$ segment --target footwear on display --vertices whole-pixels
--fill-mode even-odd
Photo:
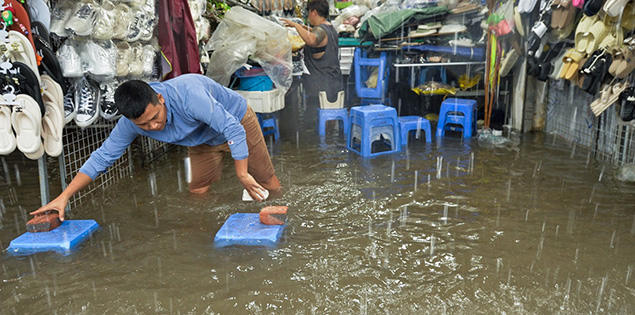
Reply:
[[[131,53],[131,60],[129,66],[129,75],[137,77],[143,75],[144,58],[143,45],[139,42],[135,42],[137,43],[132,44],[130,49]]]
[[[101,91],[103,96],[101,102],[101,111],[100,115],[105,119],[111,121],[116,120],[122,116],[119,114],[114,101],[114,93],[116,88],[117,82],[110,82],[101,86]]]
[[[74,41],[68,40],[58,49],[56,54],[58,59],[60,63],[64,77],[79,77],[83,76],[82,63],[81,59],[76,49]]]
[[[101,97],[99,87],[87,78],[83,78],[80,82],[78,88],[75,92],[75,100],[78,104],[77,114],[74,120],[79,127],[86,127],[92,124],[100,115],[99,101]]]
[[[86,2],[84,3],[79,3],[76,10],[70,18],[66,21],[65,26],[66,29],[69,34],[72,33],[79,36],[89,36],[93,31],[97,15],[97,10],[98,6],[94,3],[90,2]]]
[[[148,77],[152,75],[154,68],[156,56],[156,53],[154,49],[151,45],[144,45],[143,48],[143,55],[142,57],[143,67],[142,75]]]
[[[115,6],[112,2],[108,0],[104,0],[101,5],[101,9],[96,20],[92,37],[95,39],[107,40],[113,37],[114,24],[113,24],[116,20],[116,13]]]
[[[130,8],[125,4],[121,3],[116,6],[116,20],[114,24],[113,31],[113,39],[126,40],[128,33],[128,26],[131,22],[131,15],[132,13]]]
[[[76,117],[77,113],[77,104],[75,100],[75,86],[74,84],[69,87],[68,91],[64,97],[63,103],[64,107],[64,123],[66,124],[73,120]]]
[[[51,13],[50,33],[53,33],[60,37],[65,37],[69,36],[69,35],[65,28],[65,23],[70,17],[74,11],[75,3],[71,1],[64,1],[55,6],[55,7]]]
[[[81,51],[81,58],[85,66],[85,72],[97,77],[101,80],[105,80],[113,78],[116,73],[116,65],[117,51],[113,42],[109,40],[105,41],[88,41],[83,44]]]
[[[125,40],[129,42],[135,42],[141,39],[142,33],[142,28],[147,24],[146,19],[146,14],[140,10],[135,11],[127,30],[127,34]]]
[[[130,64],[133,58],[133,54],[130,48],[130,46],[127,42],[121,41],[116,44],[117,50],[118,50],[116,64],[116,77],[123,77],[129,75],[129,70]]]

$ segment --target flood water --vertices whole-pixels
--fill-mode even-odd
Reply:
[[[616,182],[613,169],[593,161],[579,148],[573,155],[568,143],[540,133],[512,138],[514,144],[500,149],[453,137],[429,145],[416,139],[406,152],[365,159],[346,150],[344,139],[331,128],[322,143],[310,123],[296,125],[282,118],[282,138],[270,147],[276,171],[286,191],[282,197],[260,204],[241,202],[242,191],[228,156],[222,182],[212,185],[214,193],[206,198],[195,198],[179,190],[178,173],[183,171],[184,150],[171,151],[150,170],[136,168],[134,178],[118,183],[71,212],[71,219],[95,219],[101,227],[90,240],[68,255],[47,252],[19,258],[4,252],[0,255],[0,314],[50,313],[65,314],[123,313],[226,314],[254,313],[435,314],[511,313],[548,314],[600,313],[635,314],[635,186]],[[282,242],[274,249],[242,247],[213,248],[214,234],[232,213],[257,212],[265,205],[288,205],[289,215]],[[12,170],[12,186],[2,179],[0,195],[6,205],[0,235],[2,249],[26,229],[20,206],[29,211],[38,207],[37,164],[12,155],[7,162],[20,168],[22,185],[18,187]],[[10,204],[9,187],[16,187],[18,202]]]

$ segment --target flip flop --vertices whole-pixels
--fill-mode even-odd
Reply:
[[[33,29],[33,24],[37,23],[41,24],[44,28],[48,29],[50,28],[51,14],[50,9],[45,0],[30,0],[28,2],[29,6],[29,10],[31,18],[31,26]]]
[[[619,66],[621,62],[624,62],[624,54],[622,50],[624,48],[614,48],[612,49],[613,61],[608,70],[609,74],[615,77],[616,77],[616,73]]]
[[[50,45],[51,40],[50,39],[50,35],[48,31],[48,29],[42,22],[36,21],[31,23],[31,29],[33,33],[34,39],[34,43],[35,41],[35,35],[39,36],[41,38]]]
[[[14,31],[9,31],[9,40],[10,42],[8,46],[10,54],[9,57],[12,62],[21,62],[25,64],[30,67],[35,74],[37,78],[38,82],[40,81],[37,62],[34,49],[31,49],[31,45],[26,37],[22,34],[18,32]]]
[[[45,102],[47,113],[42,119],[42,131],[43,143],[46,154],[53,157],[59,156],[63,150],[62,136],[64,123],[64,116],[63,109],[60,109],[59,105],[52,102]]]
[[[16,0],[5,0],[4,3],[5,6],[9,6],[9,8],[13,8],[14,23],[7,28],[10,30],[16,32],[24,36],[26,40],[30,43],[31,48],[34,50],[35,48],[32,36],[31,29],[31,25],[30,18],[28,13],[20,2]]]
[[[42,87],[43,96],[45,92],[50,94],[54,102],[59,105],[62,110],[63,108],[64,94],[62,89],[57,82],[48,75],[44,74],[41,78],[42,78]]]
[[[11,127],[11,107],[2,105],[0,105],[0,155],[7,155],[11,153],[15,150],[16,146],[16,140],[15,136]],[[0,101],[4,103],[4,100],[0,95]]]
[[[31,153],[35,155],[40,151],[42,145],[41,136],[41,117],[39,114],[39,106],[30,96],[23,94],[17,94],[15,100],[19,103],[23,103],[19,106],[14,106],[12,115],[11,116],[11,122],[16,133],[17,147],[20,151],[26,154]]]
[[[67,89],[66,82],[64,79],[63,72],[56,54],[48,47],[36,41],[36,45],[38,52],[42,57],[42,61],[38,67],[39,71],[43,74],[47,74],[58,83],[64,93],[65,93]]]

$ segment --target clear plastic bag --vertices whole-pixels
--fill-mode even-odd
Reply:
[[[226,13],[225,17],[214,32],[205,47],[209,51],[213,51],[206,75],[223,85],[228,86],[233,73],[244,65],[250,59],[258,63],[278,88],[286,92],[291,85],[293,65],[291,60],[292,56],[291,45],[287,37],[287,29],[271,21],[262,18],[254,13],[239,7],[234,7]]]

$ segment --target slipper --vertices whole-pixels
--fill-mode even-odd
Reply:
[[[63,72],[56,54],[50,48],[43,45],[38,41],[36,41],[36,45],[38,53],[42,56],[42,60],[38,68],[42,74],[47,74],[54,80],[55,80],[62,89],[63,93],[65,93],[67,89],[66,82],[64,79]]]
[[[31,23],[31,28],[34,38],[34,43],[35,41],[35,35],[37,35],[41,38],[46,42],[50,44],[50,35],[48,31],[48,27],[43,24],[43,23],[39,21],[35,21]]]
[[[584,0],[572,0],[572,2],[573,6],[574,6],[581,9],[583,8]]]
[[[31,45],[26,37],[20,33],[13,31],[9,31],[9,40],[10,42],[8,46],[10,54],[9,57],[12,62],[21,62],[25,64],[30,67],[35,74],[39,82],[40,80],[37,61],[34,49],[31,49]]]
[[[501,63],[500,70],[500,76],[503,77],[507,76],[510,72],[511,70],[518,60],[520,55],[519,54],[514,48],[513,48],[508,51],[508,52]]]
[[[16,146],[16,140],[15,136],[11,127],[11,107],[2,105],[0,105],[0,155],[7,155],[11,153],[15,150]],[[4,98],[0,97],[0,101],[4,103]]]
[[[582,75],[582,84],[581,89],[591,94],[596,94],[600,88],[602,82],[612,61],[612,56],[604,50],[597,50],[584,64],[580,72]]]
[[[623,48],[614,48],[612,49],[613,61],[610,66],[608,70],[609,74],[615,77],[616,77],[616,73],[618,66],[619,68],[620,63],[624,61],[624,52],[621,50],[626,48],[625,47]]]
[[[623,91],[619,98],[620,106],[619,116],[622,121],[626,122],[630,121],[634,119],[635,109],[635,90],[633,87],[629,87]]]
[[[612,32],[604,37],[604,38],[600,43],[598,47],[610,50],[612,48],[619,45],[623,42],[623,32],[621,27],[618,27],[616,32]]]
[[[561,78],[560,74],[561,74],[564,64],[563,59],[566,54],[568,51],[568,49],[562,49],[559,55],[557,56],[551,61],[552,65],[552,69],[548,76],[550,78],[553,80],[557,80]]]
[[[632,2],[630,2],[625,5],[622,15],[621,26],[622,27],[626,30],[631,30],[635,29],[635,4],[634,6]]]
[[[591,17],[584,15],[578,24],[575,34],[575,46],[577,51],[582,52],[586,52],[587,41],[587,37],[590,29],[598,19],[597,20],[597,16]]]
[[[582,9],[583,13],[588,16],[593,16],[595,15],[601,10],[604,3],[604,0],[585,0]]]
[[[15,100],[19,103],[23,103],[19,106],[14,106],[12,115],[11,116],[11,122],[16,133],[17,147],[21,152],[37,154],[40,150],[43,142],[40,140],[41,132],[41,117],[39,113],[39,106],[30,96],[23,94],[17,94]]]
[[[572,47],[565,55],[563,59],[564,64],[563,69],[560,76],[568,80],[571,80],[577,75],[581,60],[585,57],[585,54],[581,53],[573,48]]]
[[[604,88],[609,90],[605,92],[603,89],[602,99],[598,106],[591,108],[595,116],[601,115],[606,109],[612,105],[619,99],[622,92],[628,87],[628,83],[622,83],[618,82],[612,86],[608,85]]]
[[[576,7],[573,6],[571,0],[562,0],[561,3],[561,8],[563,12],[561,16],[562,18],[559,24],[558,23],[558,28],[561,29],[565,28],[570,25],[574,24],[576,16],[578,11]]]
[[[63,108],[60,109],[59,105],[52,102],[46,102],[46,113],[42,120],[42,131],[43,143],[46,154],[53,157],[59,156],[62,152],[63,148],[62,137],[64,122]]]
[[[615,73],[618,78],[623,79],[627,77],[635,68],[635,53],[633,50],[634,48],[629,46],[622,49],[623,55],[623,60],[617,67]]]
[[[561,9],[561,5],[560,4],[561,0],[553,0],[551,3],[551,8],[552,12],[550,24],[552,29],[556,29],[559,28],[560,22],[563,16],[564,12],[565,11]]]
[[[599,48],[600,44],[605,37],[609,33],[609,29],[606,25],[603,20],[597,20],[589,30],[587,38],[586,45],[585,44],[587,54],[591,54]]]
[[[624,9],[626,5],[630,0],[609,0],[604,3],[603,9],[606,14],[612,17],[617,17]]]

